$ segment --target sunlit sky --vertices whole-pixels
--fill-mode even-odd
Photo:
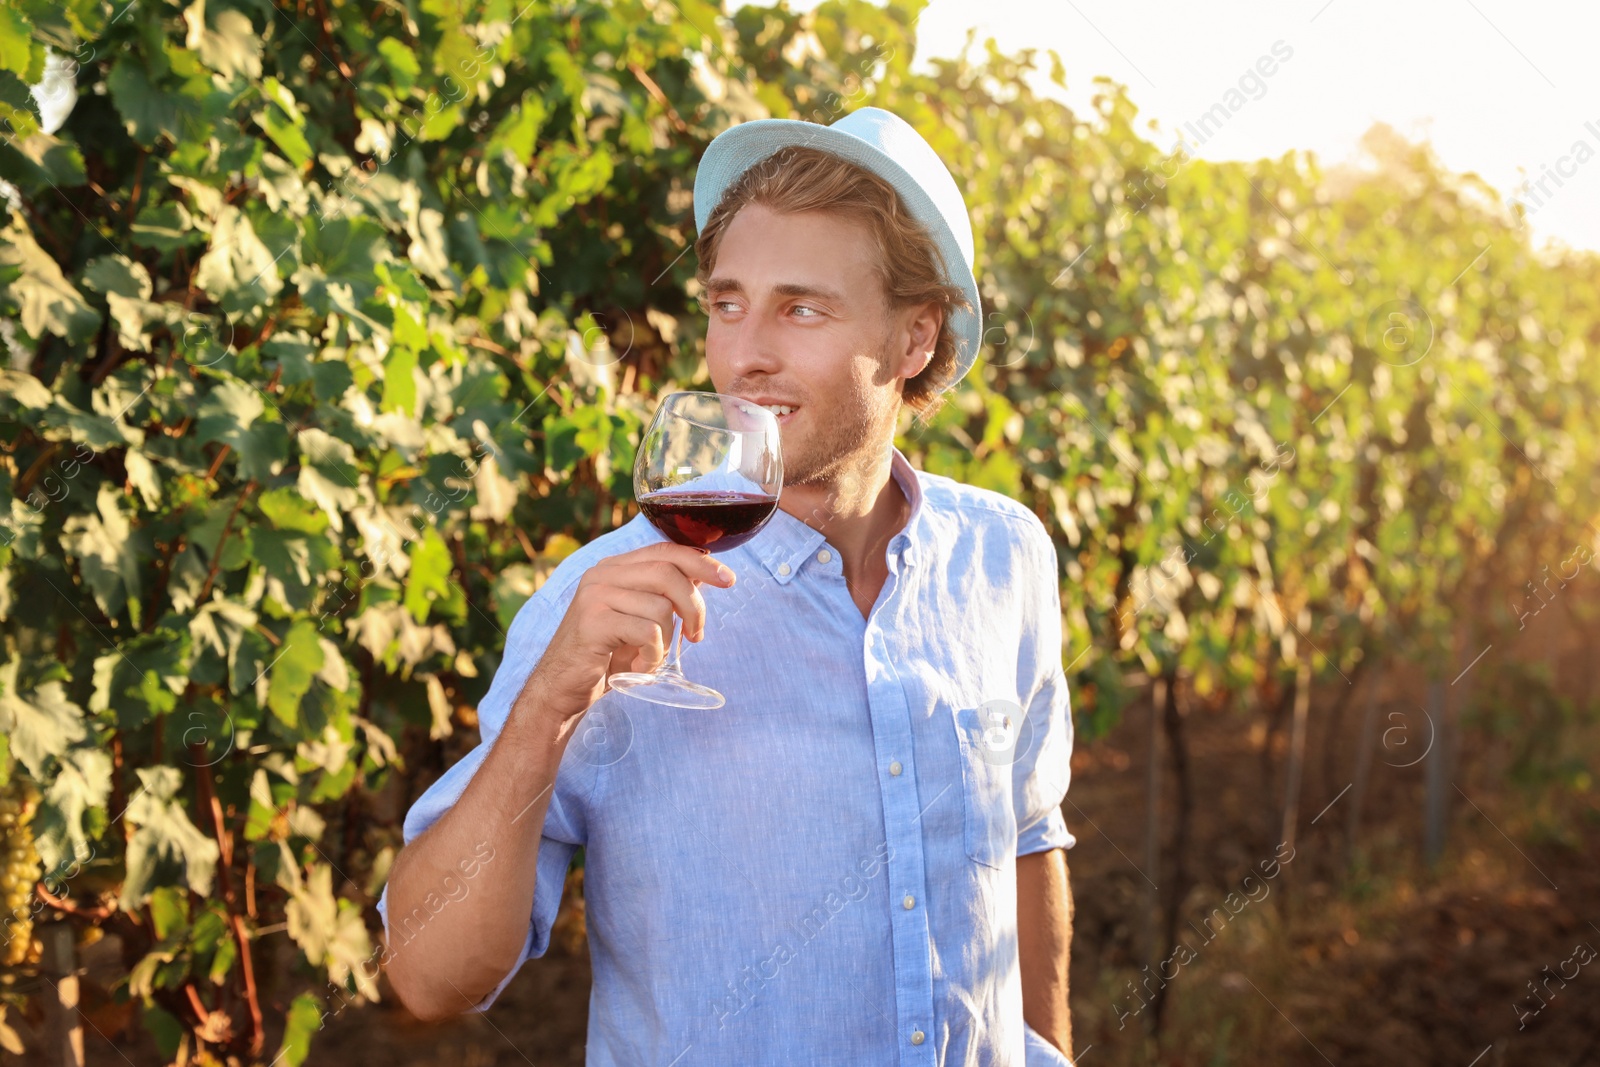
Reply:
[[[1203,143],[1189,136],[1191,154],[1218,161],[1274,158],[1291,149],[1312,150],[1325,168],[1356,160],[1358,139],[1376,121],[1384,121],[1410,140],[1429,140],[1442,164],[1456,172],[1474,172],[1507,197],[1543,177],[1545,189],[1522,192],[1535,246],[1553,239],[1575,247],[1600,250],[1600,64],[1593,53],[1600,38],[1600,3],[1502,0],[1436,0],[1424,3],[1365,0],[1254,0],[1200,4],[1175,0],[932,0],[919,19],[919,69],[929,57],[957,55],[969,27],[978,26],[973,58],[989,35],[1005,53],[1036,46],[1042,65],[1036,91],[1061,98],[1081,115],[1092,115],[1093,77],[1102,73],[1128,86],[1141,121],[1160,124],[1144,134],[1163,149],[1173,148],[1185,123],[1194,124],[1279,43],[1292,55],[1244,93],[1246,101],[1218,128],[1214,120]],[[1064,94],[1048,81],[1048,47],[1062,55],[1069,86]],[[813,0],[790,0],[791,10],[809,10]]]

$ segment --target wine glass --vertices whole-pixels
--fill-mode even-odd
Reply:
[[[726,551],[750,540],[776,514],[783,477],[778,421],[772,412],[748,400],[725,394],[696,391],[671,393],[662,400],[636,454],[634,473],[635,494],[642,512],[657,529],[673,542],[711,552]],[[682,708],[715,709],[724,705],[724,695],[710,687],[689,681],[679,667],[681,618],[675,614],[670,656],[653,672],[619,672],[608,677],[610,687],[638,698]]]

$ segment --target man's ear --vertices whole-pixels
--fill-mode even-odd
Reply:
[[[894,335],[896,346],[893,361],[895,375],[909,380],[924,371],[934,354],[942,320],[942,310],[936,302],[930,302],[905,309],[899,313]]]

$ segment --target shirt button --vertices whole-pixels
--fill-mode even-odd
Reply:
[[[894,761],[889,764],[889,771],[892,776],[899,776],[902,772],[902,767],[901,763],[897,761]]]
[[[782,563],[777,567],[778,574],[786,576],[790,573],[791,569],[790,565],[786,563]]]
[[[818,562],[826,564],[832,560],[832,554],[827,550],[822,550],[817,555]]]
[[[920,1030],[914,1030],[910,1036],[910,1042],[914,1045],[920,1045],[924,1040],[925,1034]]]
[[[915,905],[915,897],[907,893],[903,900],[903,908],[907,910],[913,909]]]

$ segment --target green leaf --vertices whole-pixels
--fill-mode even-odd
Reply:
[[[281,471],[288,457],[288,431],[282,424],[264,419],[266,402],[261,392],[240,381],[229,379],[214,388],[198,406],[195,432],[200,443],[220,442],[230,445],[237,453],[239,470],[243,477],[259,481],[273,477]]]
[[[297,170],[302,169],[313,158],[313,151],[300,127],[289,121],[276,109],[269,107],[255,113],[256,120],[271,140]]]
[[[98,748],[79,746],[68,751],[62,759],[56,776],[49,784],[34,823],[37,849],[45,870],[64,873],[69,863],[86,861],[93,853],[86,821],[91,809],[104,809],[110,795],[112,764],[110,754]]]
[[[12,71],[26,82],[37,81],[39,69],[43,63],[43,49],[33,43],[31,25],[21,12],[8,7],[0,7],[0,69]]]
[[[224,205],[213,227],[210,247],[199,262],[194,278],[196,284],[231,314],[252,311],[272,301],[283,288],[275,257],[256,234],[248,216],[232,205]]]
[[[153,293],[152,281],[144,265],[134,261],[122,254],[97,257],[90,261],[84,271],[84,280],[89,287],[103,293],[147,300]]]
[[[119,505],[121,494],[109,483],[102,483],[98,493],[96,514],[71,516],[64,525],[62,541],[69,554],[76,558],[80,572],[100,609],[109,618],[116,618],[126,605],[134,622],[138,626],[142,585],[140,574],[140,550],[133,540],[131,523]]]
[[[396,38],[385,37],[377,45],[377,51],[394,79],[395,89],[402,94],[411,89],[420,73],[420,67],[414,53]]]
[[[185,205],[172,201],[159,203],[147,202],[138,213],[131,228],[132,235],[141,244],[164,252],[195,243],[205,237],[204,232],[197,228],[193,218]]]
[[[281,808],[280,798],[274,796],[270,779],[266,771],[258,768],[252,777],[249,795],[249,803],[244,834],[247,841],[264,841],[271,832],[273,822]],[[282,782],[286,794],[292,796],[292,787]]]
[[[38,195],[54,186],[68,188],[86,184],[87,177],[81,151],[75,144],[41,131],[14,141],[13,145],[32,168],[31,172],[24,170],[20,171],[13,180],[17,186],[34,195]]]
[[[143,445],[144,437],[142,431],[130,427],[125,423],[113,420],[110,415],[78,410],[63,398],[57,396],[55,406],[60,425],[69,431],[74,440],[98,451],[132,445]]]
[[[163,1060],[170,1062],[175,1060],[186,1033],[186,1028],[177,1018],[151,1001],[144,1006],[141,1015],[142,1025],[154,1040],[158,1051]],[[154,957],[146,957],[147,962]]]
[[[285,486],[262,493],[258,499],[258,505],[264,517],[277,529],[315,535],[323,534],[329,526],[329,518],[292,488]]]
[[[417,365],[417,353],[407,348],[397,347],[392,349],[385,361],[383,391],[380,407],[380,411],[397,411],[409,417],[415,416],[416,396],[416,383],[413,376]]]
[[[379,224],[369,219],[345,215],[325,220],[321,226],[308,226],[304,242],[303,263],[290,280],[300,289],[305,303],[322,314],[331,314],[341,303],[350,308],[372,298],[376,290],[376,265],[394,258],[387,235]]]
[[[45,681],[25,695],[18,691],[20,659],[13,657],[0,664],[0,731],[9,737],[12,755],[22,763],[37,781],[48,781],[47,770],[50,760],[64,757],[72,744],[85,739],[84,710],[70,700],[60,680]]]
[[[325,537],[310,537],[294,531],[286,532],[263,526],[252,530],[252,556],[266,577],[266,596],[288,611],[301,611],[310,609],[313,591],[324,573],[338,563],[338,552]]]
[[[362,499],[354,449],[351,445],[315,427],[300,431],[296,438],[303,458],[297,485],[303,494],[322,508],[335,531],[343,531],[344,524],[341,512],[356,507]]]
[[[506,150],[518,158],[529,158],[534,152],[538,135],[548,117],[548,107],[538,92],[530,91],[524,93],[517,106],[511,109],[490,139],[491,147]]]
[[[289,728],[298,729],[300,722],[300,703],[310,689],[312,681],[323,666],[324,654],[315,625],[308,620],[301,620],[293,625],[287,633],[271,667],[267,703],[273,714]]]
[[[317,347],[306,333],[300,330],[284,330],[276,333],[261,345],[261,354],[266,366],[277,370],[280,384],[286,387],[296,385],[311,380],[313,364],[317,355]]]
[[[158,939],[165,940],[181,935],[187,930],[189,914],[187,893],[172,886],[164,886],[153,890],[150,900],[150,907],[155,933]]]
[[[208,971],[208,976],[213,985],[223,985],[238,958],[238,943],[231,937],[225,937],[218,945]]]
[[[492,598],[502,631],[508,631],[518,612],[536,590],[539,582],[535,568],[531,565],[523,563],[503,568],[496,573],[492,589]],[[546,573],[552,564],[545,564]]]
[[[8,369],[0,370],[0,403],[14,403],[24,408],[35,411],[44,409],[52,403],[52,393],[33,375]]]
[[[88,339],[99,327],[102,318],[83,298],[67,279],[57,264],[37,243],[20,213],[12,213],[10,224],[0,231],[0,280],[15,272],[9,283],[0,289],[0,302],[11,303],[20,308],[22,328],[35,338],[49,333],[76,342]]]
[[[229,672],[229,694],[236,697],[251,693],[258,708],[265,708],[265,700],[268,689],[266,674],[276,655],[276,648],[255,628],[242,632],[239,650]]]
[[[292,1002],[288,1010],[287,1021],[280,1050],[273,1062],[282,1062],[288,1067],[301,1067],[308,1057],[313,1036],[321,1027],[323,1014],[320,1001],[313,993],[300,993]]]
[[[262,71],[261,55],[262,45],[248,16],[237,10],[221,10],[214,16],[215,29],[205,26],[205,0],[197,0],[183,12],[188,28],[186,46],[197,51],[202,63],[229,79],[241,75],[251,82],[260,78]]]
[[[270,75],[264,79],[261,89],[264,97],[270,102],[276,105],[282,115],[288,119],[297,127],[304,127],[304,118],[292,93],[277,77]]]
[[[183,773],[173,766],[137,768],[141,787],[127,805],[126,821],[137,828],[127,846],[126,878],[119,906],[130,912],[143,904],[157,885],[183,884],[202,896],[209,895],[219,851],[216,842],[202,833],[189,819],[179,794],[183,784]]]
[[[191,926],[188,936],[189,945],[195,952],[204,954],[213,952],[216,948],[227,936],[228,920],[226,911],[221,903],[214,900],[205,904]]]
[[[227,665],[227,669],[234,670],[238,655],[238,647],[248,631],[256,624],[256,613],[238,601],[217,597],[197,611],[189,622],[189,636],[194,639],[195,649],[200,656],[215,656]]]
[[[119,645],[95,659],[94,686],[89,705],[90,711],[97,713],[114,710],[124,727],[138,727],[171,712],[189,680],[190,640],[187,634],[162,628]]]
[[[125,468],[128,480],[134,489],[138,491],[146,511],[154,511],[160,504],[162,497],[161,483],[155,467],[145,452],[136,448],[127,450],[125,454]]]
[[[160,137],[164,135],[174,143],[182,141],[185,116],[198,113],[198,108],[192,99],[181,94],[168,92],[150,81],[143,61],[131,55],[124,55],[117,59],[106,82],[113,103],[123,119],[128,134],[145,148],[155,148]]]
[[[364,968],[372,956],[371,942],[359,908],[350,901],[335,898],[332,889],[332,867],[320,862],[312,867],[309,878],[301,880],[295,871],[291,898],[285,909],[289,934],[313,965],[325,967],[332,982],[339,986],[352,979],[361,993],[374,1000],[377,996],[376,984]],[[286,860],[286,866],[292,866],[292,860]]]
[[[451,589],[451,575],[453,564],[448,547],[435,528],[430,525],[424,526],[422,538],[414,544],[409,554],[411,564],[406,586],[404,605],[418,624],[426,621],[433,601],[449,597]]]

